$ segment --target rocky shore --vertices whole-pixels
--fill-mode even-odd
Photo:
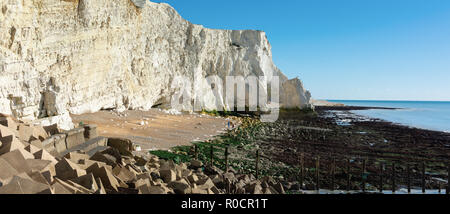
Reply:
[[[358,192],[363,190],[363,183],[366,191],[380,191],[380,178],[383,177],[383,190],[391,190],[393,181],[395,181],[394,189],[406,188],[409,175],[411,188],[420,189],[424,183],[426,189],[442,189],[447,186],[448,174],[448,162],[450,154],[450,134],[446,133],[408,127],[373,118],[368,118],[353,114],[349,110],[363,109],[367,107],[345,107],[317,107],[316,111],[298,110],[281,110],[280,120],[275,123],[260,123],[254,118],[245,118],[240,128],[211,141],[195,144],[200,148],[201,158],[208,160],[211,145],[214,145],[216,162],[217,166],[224,167],[225,155],[225,148],[228,148],[230,165],[238,171],[254,174],[255,170],[256,150],[260,155],[260,174],[272,176],[283,185],[284,189],[290,193],[310,193],[317,188],[317,171],[319,171],[319,188],[328,189],[350,190]],[[192,155],[192,147],[175,147],[171,153],[161,151],[154,154],[184,161],[188,160]],[[316,166],[318,158],[321,166]],[[384,174],[380,173],[382,166]],[[351,175],[349,180],[347,171]],[[301,172],[303,164],[303,177]]]
[[[124,139],[97,137],[96,126],[87,125],[68,131],[58,130],[56,126],[50,127],[35,126],[22,123],[10,117],[0,115],[0,194],[222,194],[226,193],[231,194],[284,194],[283,186],[272,178],[267,176],[257,179],[252,175],[240,174],[231,168],[225,172],[212,165],[204,165],[201,161],[192,159],[189,163],[176,163],[171,160],[164,160],[148,153],[141,155],[135,155],[135,145],[129,140]]]

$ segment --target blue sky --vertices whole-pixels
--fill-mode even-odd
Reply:
[[[450,100],[450,1],[446,0],[280,0],[276,1],[262,0],[167,0],[153,2],[165,2],[175,7],[182,16],[193,23],[203,25],[210,28],[229,29],[254,29],[266,31],[271,44],[275,63],[289,78],[300,77],[315,99],[364,99],[387,100]]]

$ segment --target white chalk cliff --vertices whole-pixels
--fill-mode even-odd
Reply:
[[[263,31],[237,31],[208,29],[184,20],[170,5],[139,0],[0,0],[0,113],[11,114],[23,119],[33,120],[46,117],[46,123],[59,123],[62,128],[71,128],[62,121],[70,120],[69,113],[76,114],[98,111],[102,109],[140,109],[145,110],[159,104],[167,104],[174,93],[170,86],[174,76],[183,75],[192,79],[197,75],[203,76],[216,75],[224,78],[229,75],[241,75],[245,77],[250,75],[265,76],[265,81],[270,81],[273,76],[279,76],[282,83],[280,100],[285,107],[301,107],[310,106],[310,96],[299,80],[288,80],[273,63],[270,45]]]

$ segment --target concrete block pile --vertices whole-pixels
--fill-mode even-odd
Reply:
[[[204,166],[202,162],[193,159],[190,163],[177,164],[172,161],[163,160],[151,155],[135,156],[132,141],[120,139],[108,139],[97,136],[96,127],[91,125],[87,125],[67,131],[55,130],[55,127],[42,127],[26,125],[17,121],[12,118],[3,116],[0,120],[0,194],[227,194],[284,194],[283,186],[270,177],[256,179],[251,175],[239,175],[234,171],[225,172],[215,167]]]

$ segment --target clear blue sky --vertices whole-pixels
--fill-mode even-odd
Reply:
[[[167,0],[153,2],[166,2],[175,7],[182,16],[193,23],[203,25],[210,28],[229,29],[254,29],[266,31],[271,44],[275,63],[289,78],[300,77],[306,86],[312,93],[314,98],[323,99],[369,99],[392,100],[450,100],[450,0],[280,0],[276,1],[262,0]]]

